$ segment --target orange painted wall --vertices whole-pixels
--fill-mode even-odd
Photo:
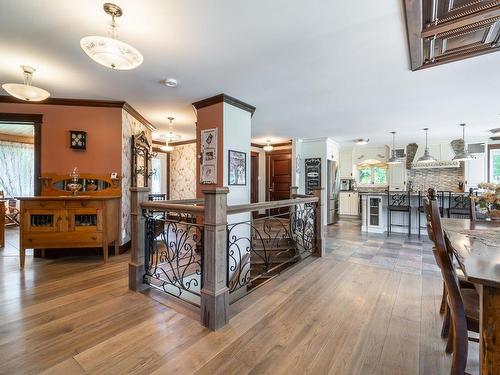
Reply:
[[[87,107],[83,106],[69,106],[23,103],[0,103],[0,113],[18,113],[43,114],[43,120],[41,128],[41,173],[51,173],[62,174],[69,173],[73,167],[77,166],[81,173],[108,174],[115,171],[121,174],[121,140],[122,108]],[[69,148],[70,130],[79,130],[87,132],[87,149],[82,151]]]
[[[217,187],[223,187],[223,109],[224,103],[220,102],[210,106],[198,109],[197,113],[196,144],[197,155],[199,155],[201,151],[201,130],[217,128],[218,129],[217,142]],[[197,189],[197,197],[202,199],[203,195],[202,190],[209,186],[215,186],[213,185],[208,185],[200,184],[200,164],[198,159],[196,171]]]

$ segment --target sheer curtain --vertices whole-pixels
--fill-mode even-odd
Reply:
[[[30,144],[0,141],[0,188],[7,197],[24,196],[29,196],[34,194],[34,183],[33,179],[34,159],[34,145]]]

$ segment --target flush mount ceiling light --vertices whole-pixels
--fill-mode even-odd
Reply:
[[[472,155],[467,151],[465,140],[465,128],[466,124],[460,124],[459,126],[463,127],[462,128],[462,140],[463,144],[462,149],[457,152],[455,156],[452,160],[455,161],[463,161],[473,159]]]
[[[270,144],[270,140],[266,140],[267,144],[267,145],[264,146],[263,149],[265,152],[269,152],[273,150],[275,148]]]
[[[428,147],[428,128],[424,128],[423,130],[425,131],[425,147],[424,154],[416,161],[419,163],[429,163],[434,162],[437,160],[432,156],[430,155]]]
[[[365,139],[361,138],[360,139],[356,139],[355,141],[356,145],[366,145],[369,141],[369,139]]]
[[[394,131],[393,131],[389,133],[393,134],[392,135],[392,145],[391,156],[387,162],[387,164],[397,164],[401,163],[401,160],[396,156],[395,143],[395,136],[396,132]]]
[[[168,79],[161,80],[160,83],[161,84],[168,87],[173,88],[177,87],[178,85],[178,81],[176,79],[172,78],[168,78]]]
[[[165,142],[165,145],[160,147],[161,150],[166,152],[170,152],[174,150],[173,146],[169,145],[170,142],[174,142],[180,138],[180,136],[174,133],[173,130],[173,122],[174,118],[172,117],[168,117],[169,121],[169,132],[165,135],[162,136],[162,138]]]
[[[109,68],[117,70],[128,70],[133,69],[140,65],[143,61],[143,56],[138,50],[128,44],[117,39],[117,26],[115,18],[122,16],[123,12],[119,6],[111,3],[105,3],[103,6],[105,12],[112,17],[111,25],[108,33],[110,37],[96,36],[88,36],[81,39],[80,46],[88,56],[96,62]]]
[[[33,73],[35,72],[35,69],[31,67],[22,65],[21,69],[23,72],[24,84],[12,83],[7,83],[2,85],[3,89],[12,96],[22,100],[29,101],[42,101],[46,99],[50,96],[49,92],[45,90],[31,85]]]

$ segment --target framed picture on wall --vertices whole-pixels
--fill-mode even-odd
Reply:
[[[71,130],[70,133],[70,148],[75,149],[81,150],[85,150],[86,149],[87,137],[87,133],[83,131],[77,131]]]
[[[201,152],[200,179],[200,183],[205,184],[217,184],[217,129],[212,129],[201,130]]]
[[[246,153],[238,151],[229,150],[228,170],[228,185],[246,185]]]

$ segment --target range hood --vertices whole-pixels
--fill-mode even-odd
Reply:
[[[423,163],[417,163],[418,158],[423,155],[425,150],[425,144],[419,145],[411,166],[412,169],[423,169],[446,168],[460,168],[460,162],[452,160],[455,155],[454,151],[449,143],[443,143],[439,144],[429,145],[429,152],[436,160],[435,162]]]

